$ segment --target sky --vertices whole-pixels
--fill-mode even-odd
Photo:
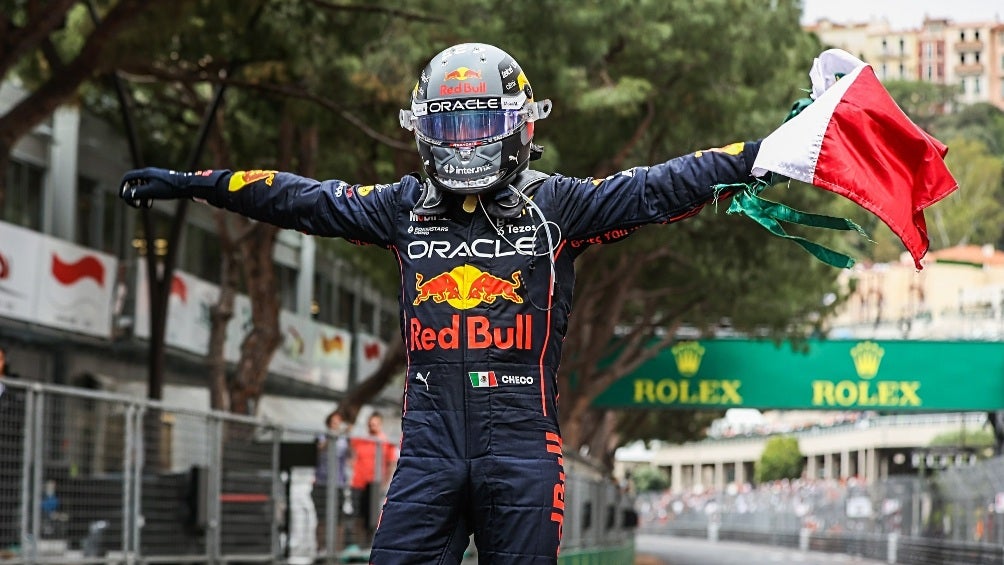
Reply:
[[[838,23],[858,23],[876,19],[886,18],[894,29],[919,28],[925,15],[932,17],[946,17],[957,23],[963,23],[988,20],[1004,22],[1004,1],[998,0],[802,0],[803,8],[803,24],[813,23],[821,18],[826,18]]]

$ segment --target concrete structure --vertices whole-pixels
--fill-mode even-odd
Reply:
[[[869,484],[895,474],[918,474],[922,467],[931,468],[970,463],[969,458],[945,460],[936,456],[916,456],[937,435],[965,430],[975,431],[983,428],[986,419],[984,414],[933,414],[925,415],[871,417],[851,424],[817,428],[785,434],[797,438],[800,450],[806,461],[804,477],[824,479],[842,479],[857,477]],[[669,472],[672,492],[699,491],[714,489],[721,492],[733,485],[737,486],[753,481],[754,469],[771,434],[723,439],[712,439],[673,446],[665,446],[649,451],[622,450],[618,452],[616,475],[623,477],[631,468],[642,465],[654,465]]]

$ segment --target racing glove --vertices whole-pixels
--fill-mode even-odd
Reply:
[[[164,199],[197,198],[206,199],[214,192],[220,179],[230,174],[229,170],[208,170],[193,172],[182,172],[152,167],[128,171],[121,180],[120,197],[129,205],[136,208],[151,208],[153,200]]]

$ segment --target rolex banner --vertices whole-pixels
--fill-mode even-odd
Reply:
[[[681,341],[643,364],[639,369],[616,382],[593,401],[596,407],[809,409],[814,410],[878,410],[892,412],[955,411],[988,411],[1004,409],[1004,353],[999,342],[875,341],[809,341],[806,350],[795,350],[791,344],[776,345],[771,342],[748,340]]]

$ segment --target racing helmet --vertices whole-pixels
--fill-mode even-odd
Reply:
[[[467,43],[450,47],[437,54],[423,70],[412,92],[410,109],[400,110],[400,124],[406,129],[414,131],[423,168],[433,184],[445,191],[462,194],[490,193],[509,184],[515,176],[528,167],[529,161],[540,153],[540,148],[532,144],[534,122],[547,116],[552,108],[550,100],[534,101],[530,83],[516,61],[503,50],[487,44]]]

